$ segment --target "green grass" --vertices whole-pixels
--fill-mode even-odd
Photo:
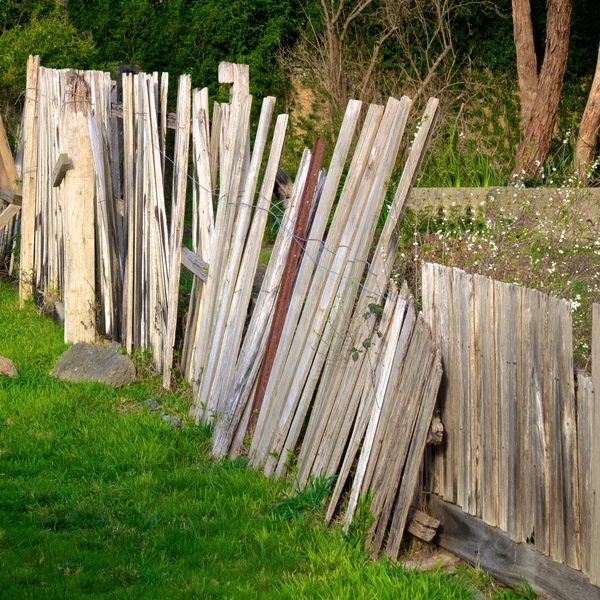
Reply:
[[[468,577],[436,571],[425,573],[406,571],[385,561],[369,562],[361,544],[336,528],[324,528],[320,503],[323,494],[313,489],[293,503],[286,499],[286,482],[266,479],[240,460],[213,462],[208,454],[210,431],[185,419],[181,428],[174,429],[142,403],[151,395],[157,396],[167,412],[184,417],[189,401],[175,395],[160,392],[156,378],[117,390],[98,384],[65,384],[47,375],[63,349],[62,329],[30,307],[17,311],[17,296],[9,284],[0,280],[0,355],[12,358],[20,374],[17,378],[0,377],[0,597],[13,599],[82,598],[164,599],[179,598],[344,598],[469,599]]]

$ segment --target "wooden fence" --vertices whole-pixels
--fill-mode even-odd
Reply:
[[[35,288],[65,297],[65,341],[94,341],[98,333],[121,342],[126,349],[148,349],[165,387],[169,386],[177,333],[181,265],[195,273],[185,328],[180,331],[181,369],[194,384],[193,418],[213,425],[213,453],[219,457],[249,452],[250,463],[270,474],[284,475],[297,468],[296,486],[303,487],[318,475],[338,478],[328,512],[329,519],[344,509],[346,526],[350,525],[361,496],[372,491],[375,520],[370,534],[371,552],[397,556],[409,512],[441,376],[440,359],[427,325],[417,313],[405,287],[401,292],[391,277],[398,241],[397,228],[435,124],[438,101],[430,98],[414,136],[397,189],[388,195],[387,184],[394,170],[412,106],[410,98],[390,98],[385,106],[370,105],[358,133],[362,102],[350,100],[326,173],[321,172],[324,148],[321,140],[303,156],[253,312],[248,310],[289,117],[278,115],[272,128],[276,98],[263,99],[254,138],[250,134],[251,106],[248,65],[220,64],[218,82],[231,84],[229,103],[214,103],[210,120],[208,90],[192,90],[190,76],[179,77],[176,114],[167,113],[168,74],[124,75],[120,91],[106,72],[44,69],[33,56],[29,61],[25,108],[20,263],[20,296],[23,303]],[[182,247],[187,188],[191,187],[191,249]],[[387,197],[389,215],[378,237],[377,223]],[[168,153],[167,128],[175,129],[173,154]]]
[[[467,513],[504,532],[514,543],[531,545],[541,555],[587,574],[594,585],[600,582],[598,543],[598,509],[593,499],[600,482],[593,458],[598,447],[592,378],[581,373],[574,378],[572,340],[571,302],[538,292],[434,264],[424,264],[422,272],[423,312],[440,347],[444,372],[438,404],[445,430],[444,443],[427,464],[427,489]],[[594,359],[600,351],[600,307],[594,306]],[[585,594],[596,598],[597,587]],[[556,595],[569,595],[568,586]],[[600,364],[594,360],[594,373],[600,370]],[[544,582],[534,581],[544,591]]]

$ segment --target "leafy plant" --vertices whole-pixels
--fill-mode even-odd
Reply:
[[[321,510],[323,501],[329,493],[332,486],[335,481],[335,477],[318,476],[311,477],[303,489],[284,499],[277,503],[274,508],[275,514],[279,515],[288,520],[295,519],[307,513],[314,513]]]

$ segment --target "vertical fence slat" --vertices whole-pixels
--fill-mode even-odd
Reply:
[[[594,526],[591,516],[592,497],[591,476],[591,466],[590,453],[592,441],[592,411],[594,404],[594,391],[591,377],[579,372],[577,378],[577,421],[579,476],[579,490],[581,501],[581,516],[580,520],[581,540],[581,561],[582,571],[586,574],[590,575],[591,549],[590,545],[591,537],[591,531]]]
[[[64,149],[71,157],[73,168],[67,175],[64,182],[65,196],[64,228],[65,242],[65,342],[95,342],[95,259],[94,236],[94,170],[87,115],[90,106],[89,89],[82,77],[75,72],[70,72],[62,106],[62,124]]]
[[[480,442],[480,459],[478,465],[478,474],[481,506],[478,502],[478,514],[487,524],[496,526],[498,522],[498,474],[497,391],[495,366],[496,344],[495,340],[494,291],[493,281],[488,278],[476,275],[474,279],[474,310],[475,370],[473,377],[477,385],[478,405],[478,420],[481,425]]]
[[[472,423],[471,414],[471,346],[470,315],[471,277],[459,270],[453,270],[452,275],[452,312],[454,325],[451,337],[451,343],[453,363],[456,372],[453,383],[458,407],[458,427],[456,431],[456,443],[455,448],[457,464],[461,465],[457,475],[457,503],[462,506],[464,511],[470,514],[475,514],[475,509],[472,486],[472,468],[471,427]]]
[[[530,538],[535,530],[533,497],[534,483],[533,464],[531,458],[532,453],[531,434],[531,416],[533,401],[530,384],[532,371],[531,367],[532,361],[531,329],[529,325],[533,317],[531,310],[531,303],[529,299],[531,290],[525,288],[521,290],[520,339],[520,349],[518,371],[518,403],[519,425],[518,454],[518,499],[520,520],[518,524],[520,537],[519,541],[523,542]]]
[[[449,375],[451,365],[449,361],[450,353],[450,333],[451,329],[450,312],[450,290],[449,273],[447,269],[436,265],[434,282],[436,289],[434,300],[435,304],[434,313],[436,320],[436,328],[442,356],[444,375],[442,379],[442,392],[440,405],[442,421],[445,429],[444,440],[442,444],[442,458],[443,466],[440,470],[442,475],[441,488],[443,497],[450,502],[457,502],[456,490],[457,486],[456,477],[456,467],[454,463],[454,448],[457,426],[456,408],[454,404],[454,388]]]
[[[20,307],[32,295],[34,248],[36,191],[38,122],[37,116],[38,106],[38,81],[39,57],[30,56],[27,65],[27,72],[26,95],[24,113],[25,121],[22,212],[21,217],[21,236],[19,290]]]
[[[575,568],[579,568],[579,507],[577,465],[576,459],[575,416],[572,347],[572,328],[570,303],[561,299],[550,297],[548,316],[548,338],[549,358],[548,385],[550,408],[550,459],[549,464],[550,486],[550,552],[553,559],[558,562],[564,562]]]
[[[600,548],[600,501],[595,499],[600,499],[600,435],[596,432],[600,432],[600,408],[598,404],[600,393],[595,391],[600,389],[600,304],[593,304],[592,310],[593,316],[592,351],[592,379],[594,391],[593,404],[590,410],[592,431],[597,433],[590,438],[590,459],[591,463],[589,505],[591,528],[590,548]],[[600,552],[590,552],[589,574],[591,583],[595,585],[600,585]]]
[[[518,287],[496,282],[495,287],[496,306],[497,354],[496,362],[497,370],[498,403],[499,467],[498,510],[499,527],[508,533],[512,540],[517,540],[516,464],[517,444],[517,375],[519,300]]]

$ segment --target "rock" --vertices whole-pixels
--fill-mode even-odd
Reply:
[[[4,357],[0,357],[0,376],[6,376],[15,377],[19,375],[14,365],[13,361],[9,359]]]
[[[145,401],[145,405],[151,409],[149,410],[156,410],[160,408],[160,403],[153,399],[149,399]]]
[[[34,298],[36,306],[41,310],[43,314],[50,317],[57,323],[64,326],[64,303],[56,296],[47,292],[36,290],[34,290]]]
[[[54,309],[52,315],[53,319],[59,324],[64,326],[65,315],[64,310],[64,302],[56,301],[54,305]]]
[[[162,420],[166,422],[170,422],[173,427],[179,427],[181,426],[181,422],[177,417],[170,415],[163,415]]]
[[[58,360],[55,367],[50,374],[60,379],[71,382],[90,381],[95,381],[118,387],[125,386],[136,381],[136,372],[134,362],[127,356],[118,353],[120,347],[118,343],[114,342],[108,347],[80,342],[68,349]]]

